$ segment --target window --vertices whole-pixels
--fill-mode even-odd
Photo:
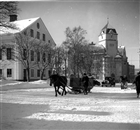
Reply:
[[[110,43],[110,47],[114,47],[114,44]]]
[[[37,60],[39,63],[40,59],[40,52],[38,52],[37,55]]]
[[[34,61],[34,52],[35,51],[31,50],[31,61]]]
[[[45,41],[45,34],[43,34],[43,41]]]
[[[38,22],[37,24],[37,28],[39,29],[40,28],[40,24]]]
[[[30,29],[30,36],[33,37],[34,37],[34,30],[32,29]]]
[[[11,60],[13,58],[11,57],[12,53],[11,48],[7,48],[7,60]]]
[[[37,32],[37,39],[40,39],[40,34],[41,33]]]
[[[34,77],[34,69],[31,69],[31,77]]]
[[[12,69],[7,69],[7,77],[12,77]]]
[[[23,49],[23,60],[26,60],[27,56],[26,49]]]
[[[37,77],[40,77],[40,70],[37,70]]]
[[[2,76],[2,69],[0,69],[0,79]]]
[[[0,60],[2,60],[2,49],[0,49]]]
[[[46,55],[47,54],[43,53],[43,57],[42,58],[43,62],[46,62]]]
[[[51,54],[48,54],[48,63],[51,63]]]

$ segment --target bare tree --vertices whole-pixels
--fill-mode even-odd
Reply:
[[[10,23],[8,17],[9,19],[9,15],[13,14],[17,14],[19,10],[18,7],[18,3],[16,2],[8,2],[4,1],[6,2],[0,2],[0,31],[4,31],[2,27],[6,28],[17,29],[17,27],[12,23]]]
[[[31,58],[34,58],[34,55],[31,54],[34,49],[35,43],[36,43],[35,39],[31,39],[30,36],[22,34],[23,33],[18,33],[20,34],[16,34],[15,39],[15,48],[14,46],[12,56],[14,60],[16,60],[20,61],[26,70],[26,73],[27,81],[30,81],[30,69],[34,67],[35,67],[35,62],[31,60],[33,59]]]
[[[85,39],[86,31],[79,26],[80,27],[76,27],[71,30],[68,26],[68,29],[67,27],[65,32],[66,36],[66,39],[63,44],[69,49],[69,57],[71,64],[70,62],[70,67],[71,71],[75,74],[73,75],[77,75],[79,76],[80,67],[81,57],[82,55],[80,54],[84,53],[83,50],[83,48],[82,47],[87,44],[87,40]]]
[[[40,72],[40,76],[41,74],[40,79],[42,80],[46,69],[49,69],[51,71],[54,65],[54,60],[55,52],[53,48],[52,48],[50,44],[47,43],[47,44],[41,41],[38,43],[36,43],[35,47],[34,45],[34,49],[36,53],[36,59],[35,63]]]
[[[55,62],[54,67],[57,73],[60,74],[62,71],[62,66],[64,62],[64,57],[65,59],[64,55],[64,51],[62,47],[61,46],[56,48],[55,49]]]

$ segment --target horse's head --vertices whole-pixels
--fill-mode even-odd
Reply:
[[[57,79],[58,76],[56,75],[51,75],[50,78],[50,85],[51,87],[53,83],[54,84]]]

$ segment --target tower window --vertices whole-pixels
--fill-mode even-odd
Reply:
[[[110,44],[110,47],[114,47],[114,44]]]

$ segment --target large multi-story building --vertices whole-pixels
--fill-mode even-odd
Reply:
[[[134,66],[130,65],[129,64],[127,60],[128,59],[126,55],[126,51],[124,46],[118,46],[118,34],[115,28],[112,27],[108,22],[101,30],[101,31],[98,37],[98,43],[96,44],[92,44],[90,45],[94,46],[94,50],[97,46],[98,49],[99,47],[103,58],[102,63],[102,70],[100,74],[99,73],[99,78],[101,79],[105,79],[105,77],[115,77],[115,78],[118,82],[120,78],[120,76],[126,75],[129,79],[130,78],[134,77]]]
[[[43,22],[41,18],[37,17],[38,18],[33,18],[21,20],[17,20],[17,15],[10,15],[10,22],[14,24],[17,28],[18,29],[7,29],[5,28],[1,29],[0,36],[0,44],[12,45],[16,45],[15,40],[13,40],[16,34],[21,33],[25,34],[26,36],[27,32],[31,38],[37,39],[44,42],[46,44],[51,44],[52,46],[56,46],[56,45],[48,30]],[[11,54],[12,52],[10,46],[6,46],[6,54],[4,55],[2,55],[2,51],[0,51],[0,75],[6,79],[19,80],[23,80],[26,76],[26,72],[24,66],[20,63],[22,62],[18,61],[11,60],[12,54]],[[41,76],[37,73],[39,72],[37,68],[32,68],[30,71],[30,79],[39,79],[40,77]],[[44,75],[44,79],[48,77],[48,70],[46,70]]]

